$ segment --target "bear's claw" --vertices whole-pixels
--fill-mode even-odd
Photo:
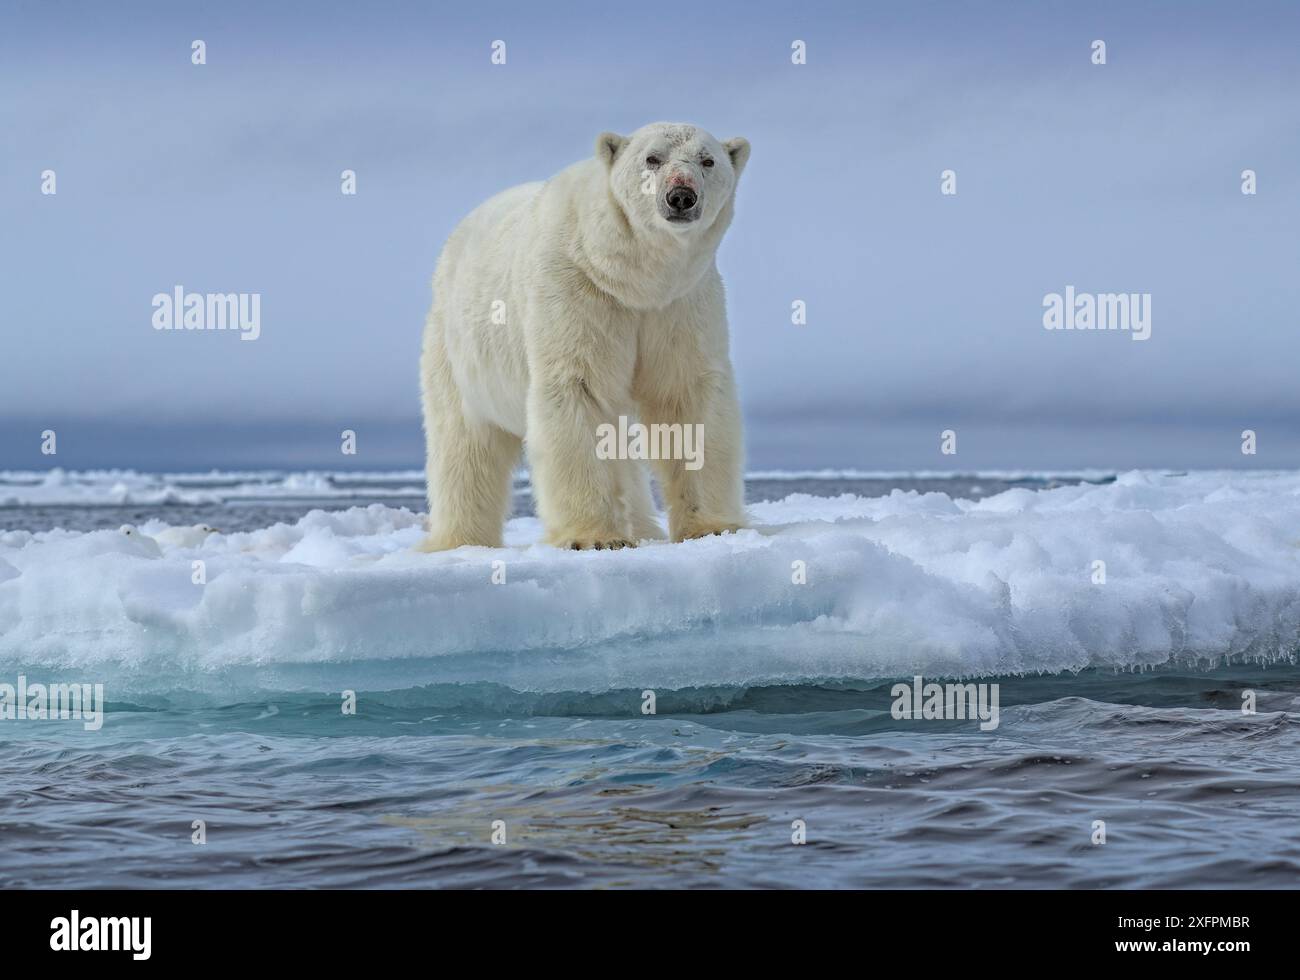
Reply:
[[[624,539],[599,540],[572,540],[567,543],[567,547],[572,550],[586,550],[590,549],[599,550],[618,550],[624,548],[636,548],[636,542]]]

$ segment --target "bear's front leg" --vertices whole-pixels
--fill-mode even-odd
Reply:
[[[569,302],[560,310],[551,309],[551,319],[530,326],[526,446],[537,512],[545,528],[545,541],[558,547],[577,549],[615,549],[634,546],[639,538],[646,536],[643,515],[633,513],[623,470],[636,464],[626,460],[598,458],[597,449],[601,424],[617,424],[618,415],[633,411],[629,392],[636,344],[607,312]]]
[[[674,304],[644,336],[634,389],[644,422],[668,427],[659,442],[675,448],[668,458],[655,463],[669,515],[669,534],[674,542],[737,530],[744,526],[743,441],[740,407],[727,352],[727,331],[721,284],[714,274],[696,294]]]
[[[527,448],[537,512],[544,526],[546,542],[558,547],[577,549],[613,549],[635,546],[634,530],[625,518],[618,468],[629,465],[624,461],[599,459],[596,452],[598,427],[609,420],[610,409],[597,397],[585,376],[540,377],[529,386]]]
[[[666,424],[675,439],[677,426],[681,426],[683,452],[672,458],[659,460],[656,465],[669,514],[669,534],[675,542],[738,530],[745,526],[743,475],[743,455],[740,410],[730,369],[703,372],[692,392],[661,403],[657,409],[648,409],[654,422]]]

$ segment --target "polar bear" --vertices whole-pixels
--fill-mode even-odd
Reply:
[[[605,132],[596,139],[594,155],[543,183],[522,184],[487,200],[458,224],[443,249],[433,278],[434,301],[425,326],[420,364],[430,533],[420,547],[430,552],[468,545],[499,547],[511,497],[511,473],[526,444],[536,506],[548,543],[569,549],[618,548],[661,537],[645,466],[634,452],[598,453],[598,440],[617,426],[640,425],[666,435],[689,425],[703,440],[698,461],[674,458],[654,460],[674,541],[737,530],[744,524],[741,418],[729,355],[723,286],[714,255],[733,216],[735,189],[751,148],[742,137],[721,142],[690,124],[655,123],[626,136]]]

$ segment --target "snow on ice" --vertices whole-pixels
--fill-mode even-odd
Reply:
[[[880,498],[795,496],[749,507],[754,526],[740,533],[677,544],[657,542],[618,552],[571,552],[542,545],[535,519],[511,520],[504,549],[465,548],[432,556],[412,551],[422,534],[418,514],[381,505],[308,514],[295,524],[230,534],[153,522],[117,531],[0,532],[0,670],[63,670],[125,678],[138,689],[163,690],[222,675],[277,689],[320,689],[443,682],[493,682],[528,691],[590,691],[941,675],[974,675],[1217,661],[1226,656],[1266,660],[1294,657],[1300,635],[1300,473],[1203,472],[1180,475],[1133,471],[1108,484],[1012,490],[978,501],[899,491]]]

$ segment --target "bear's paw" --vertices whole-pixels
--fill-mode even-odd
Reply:
[[[673,539],[677,542],[737,532],[744,527],[743,523],[732,521],[693,520],[679,530]]]

